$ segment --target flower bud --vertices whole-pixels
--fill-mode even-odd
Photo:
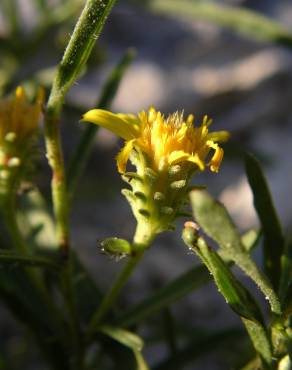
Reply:
[[[8,193],[9,194],[17,190],[21,180],[25,177],[30,170],[33,159],[34,151],[34,145],[44,97],[43,90],[39,90],[35,103],[29,103],[23,87],[18,87],[15,92],[14,96],[0,100],[0,196],[2,201]]]
[[[111,238],[107,238],[101,242],[102,251],[112,257],[119,258],[126,256],[131,254],[131,247],[130,243],[126,240],[115,237]]]

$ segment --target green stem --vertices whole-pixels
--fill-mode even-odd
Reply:
[[[60,106],[57,98],[58,94],[55,87],[53,86],[47,107],[45,122],[45,136],[48,162],[52,170],[52,180],[51,184],[52,190],[52,197],[54,212],[56,220],[56,227],[57,239],[60,250],[66,258],[68,257],[69,249],[69,222],[68,201],[66,187],[64,163],[59,127],[59,115],[61,107]]]
[[[122,289],[128,280],[137,265],[141,259],[143,255],[144,250],[142,250],[135,255],[131,257],[120,273],[108,292],[105,295],[101,304],[92,319],[89,326],[89,336],[93,335],[99,325],[115,302],[121,289]]]
[[[132,248],[133,254],[128,261],[109,290],[104,297],[98,309],[94,315],[89,325],[88,335],[89,337],[93,335],[99,325],[106,316],[113,305],[114,305],[121,290],[127,282],[132,273],[142,258],[144,252],[151,244],[155,236],[155,234],[147,226],[148,233],[145,232],[145,224],[138,223],[136,229],[135,235],[134,235]]]
[[[78,77],[82,69],[86,63],[93,47],[114,4],[116,0],[87,0],[83,10],[78,20],[57,71],[52,87],[47,106],[45,120],[45,136],[47,152],[47,156],[52,172],[52,197],[57,229],[57,235],[59,246],[65,257],[68,257],[69,247],[69,209],[65,175],[63,154],[61,144],[59,125],[60,116],[66,94],[74,82]]]

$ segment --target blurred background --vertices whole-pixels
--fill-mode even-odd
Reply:
[[[225,148],[226,155],[220,172],[216,174],[206,172],[194,178],[194,184],[206,185],[210,192],[226,205],[242,232],[258,226],[251,195],[244,171],[242,157],[245,150],[254,153],[263,164],[281,220],[287,228],[291,225],[290,196],[292,185],[291,157],[292,117],[291,107],[292,95],[292,42],[273,42],[248,35],[238,32],[236,25],[224,27],[203,17],[187,14],[156,10],[151,6],[152,0],[120,0],[114,8],[91,56],[87,69],[68,94],[61,127],[67,164],[85,128],[85,123],[79,123],[82,113],[95,106],[107,77],[129,47],[136,49],[136,56],[126,72],[112,106],[114,112],[135,113],[153,106],[167,114],[179,110],[195,114],[198,124],[205,113],[214,119],[212,130],[230,130],[232,138]],[[0,95],[10,94],[19,83],[24,84],[28,92],[33,90],[36,84],[41,84],[49,91],[56,66],[61,57],[84,2],[80,0],[0,0]],[[100,253],[99,242],[104,238],[114,236],[131,239],[135,224],[129,206],[120,193],[121,188],[127,186],[119,179],[114,158],[121,146],[119,139],[101,128],[96,137],[94,148],[84,175],[79,185],[72,213],[72,240],[77,252],[86,264],[101,288],[108,287],[122,264]],[[156,289],[198,263],[194,255],[190,254],[180,239],[183,220],[174,232],[160,237],[148,252],[127,287],[120,300],[121,308],[140,301]],[[227,306],[212,284],[173,305],[171,309],[175,315],[175,331],[188,330],[199,336],[202,327],[241,327],[240,321]],[[32,360],[24,343],[20,339],[20,330],[3,306],[0,321],[0,345],[15,363],[11,368],[18,369],[18,360],[29,369],[40,368],[36,359]],[[197,359],[195,354],[187,356],[182,369],[200,369],[204,367],[214,370],[236,368],[238,359],[235,355],[236,351],[249,351],[249,346],[242,343],[214,345],[214,349]],[[292,2],[287,0],[222,0],[213,3],[243,9],[251,9],[269,17],[287,30],[292,29]],[[145,353],[150,365],[162,361],[167,352],[167,348],[155,342],[155,323],[162,320],[165,313],[154,316],[141,331],[141,335],[152,339],[152,345]],[[42,142],[37,181],[43,193],[49,197],[50,172],[47,165]],[[256,257],[260,264],[260,254]]]

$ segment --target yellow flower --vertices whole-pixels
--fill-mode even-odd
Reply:
[[[223,149],[219,147],[218,142],[222,142],[227,140],[229,136],[228,132],[224,131],[209,133],[208,128],[212,121],[205,115],[202,125],[197,127],[193,123],[194,119],[193,115],[189,115],[185,121],[182,113],[175,113],[165,117],[158,111],[151,107],[149,112],[140,112],[138,116],[122,114],[114,114],[105,110],[97,109],[90,110],[83,116],[83,120],[97,124],[111,131],[125,140],[125,145],[117,157],[117,163],[119,172],[124,173],[126,169],[126,165],[133,148],[138,149],[145,153],[150,161],[150,167],[159,172],[164,170],[173,165],[188,162],[195,164],[200,171],[204,170],[206,165],[210,167],[211,171],[218,172],[223,156]],[[211,159],[205,164],[206,159],[210,151],[214,151]]]
[[[14,97],[0,100],[0,146],[5,141],[7,134],[13,133],[19,141],[29,137],[33,131],[37,129],[40,117],[41,110],[44,99],[44,94],[42,89],[40,89],[35,103],[31,104],[27,98],[24,89],[20,86],[16,89]]]
[[[30,160],[33,153],[32,139],[35,138],[41,113],[42,105],[44,101],[44,93],[42,89],[39,90],[35,103],[30,103],[23,88],[19,86],[16,89],[14,96],[0,100],[0,193],[3,194],[12,187],[16,186],[19,175],[23,175],[23,171]]]
[[[137,115],[115,114],[104,110],[98,109],[91,110],[83,116],[83,120],[97,124],[111,131],[124,139],[126,143],[116,158],[119,172],[123,174],[123,179],[131,186],[132,190],[126,189],[122,191],[130,204],[137,222],[136,239],[140,244],[145,245],[160,232],[173,228],[173,222],[178,216],[182,215],[181,208],[188,193],[188,184],[193,173],[197,170],[203,171],[207,165],[214,172],[218,172],[223,156],[223,149],[219,147],[218,142],[226,141],[230,135],[225,131],[209,133],[209,126],[212,121],[205,116],[200,126],[193,125],[194,118],[191,114],[185,120],[182,113],[175,113],[166,117],[151,107],[148,113],[143,111]],[[125,172],[128,160],[136,167],[136,172]]]

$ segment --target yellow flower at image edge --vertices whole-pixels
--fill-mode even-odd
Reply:
[[[97,109],[91,110],[83,116],[83,120],[97,124],[111,131],[126,140],[125,145],[117,157],[117,161],[119,172],[124,173],[129,156],[133,148],[139,149],[147,155],[151,162],[153,169],[160,171],[167,167],[184,162],[190,162],[196,164],[200,170],[205,170],[205,158],[213,148],[214,153],[211,159],[206,165],[210,166],[211,171],[218,172],[223,156],[223,149],[219,147],[218,142],[223,142],[227,140],[229,136],[228,132],[224,131],[209,133],[208,128],[212,121],[205,116],[201,126],[195,127],[193,123],[194,117],[190,114],[185,121],[182,113],[177,112],[165,118],[160,112],[156,112],[154,108],[150,108],[149,112],[141,112],[138,116],[122,114],[114,114],[105,110]]]
[[[11,186],[16,177],[29,161],[32,154],[32,141],[37,131],[42,107],[44,100],[44,93],[42,89],[39,89],[35,103],[30,103],[23,88],[18,86],[13,96],[0,100],[0,177],[1,183],[0,189],[1,193],[6,191],[5,187]]]
[[[194,117],[190,114],[185,120],[182,113],[177,112],[166,117],[151,107],[148,112],[142,111],[138,115],[116,114],[100,109],[89,110],[83,117],[83,121],[88,121],[99,125],[111,131],[125,140],[125,145],[117,156],[117,166],[125,181],[132,187],[132,191],[124,188],[123,193],[129,201],[138,224],[143,225],[144,234],[156,234],[162,231],[173,227],[172,223],[181,213],[181,209],[188,190],[187,186],[193,174],[198,170],[202,171],[208,166],[212,172],[218,172],[224,153],[218,143],[226,141],[230,135],[225,131],[209,132],[209,127],[212,121],[205,116],[200,126],[194,126]],[[136,173],[125,171],[129,159],[136,168]]]

